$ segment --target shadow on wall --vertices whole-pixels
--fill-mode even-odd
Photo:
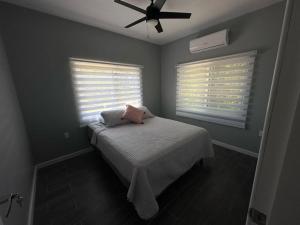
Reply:
[[[22,114],[20,110],[18,101],[12,81],[6,57],[5,50],[0,36],[0,116],[0,193],[0,199],[4,196],[6,196],[11,193],[16,192],[24,196],[24,204],[22,208],[15,206],[13,207],[9,218],[4,218],[4,213],[7,208],[7,204],[0,205],[0,215],[3,219],[4,225],[23,225],[27,223],[27,218],[28,214],[31,188],[33,173],[33,163],[23,119]]]

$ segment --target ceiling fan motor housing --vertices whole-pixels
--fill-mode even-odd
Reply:
[[[159,20],[160,9],[159,9],[152,4],[151,5],[147,7],[146,12],[146,18],[147,22],[149,20]]]

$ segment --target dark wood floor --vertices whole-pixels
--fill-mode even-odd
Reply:
[[[139,224],[154,225],[162,224],[173,225],[244,225],[250,196],[256,161],[256,159],[215,146],[216,156],[211,167],[204,167],[196,165],[167,189],[158,199],[160,211],[156,217],[148,221],[140,220],[132,205],[127,201],[126,196],[127,191],[118,178],[97,152],[93,152],[41,169],[38,173],[34,225],[135,225]]]

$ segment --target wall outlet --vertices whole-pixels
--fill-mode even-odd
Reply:
[[[263,130],[260,130],[259,133],[259,137],[262,137],[263,133]]]
[[[69,132],[64,132],[64,135],[65,139],[69,139],[70,137],[70,136]]]

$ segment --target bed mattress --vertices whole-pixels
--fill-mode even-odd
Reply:
[[[154,216],[158,212],[159,208],[156,198],[164,189],[193,166],[199,160],[204,158],[213,157],[214,153],[209,135],[205,129],[176,121],[157,117],[144,120],[144,124],[129,124],[108,128],[100,124],[90,125],[91,144],[97,147],[109,162],[127,182],[129,184],[127,196],[128,200],[133,203],[138,214],[143,219],[148,219]]]

